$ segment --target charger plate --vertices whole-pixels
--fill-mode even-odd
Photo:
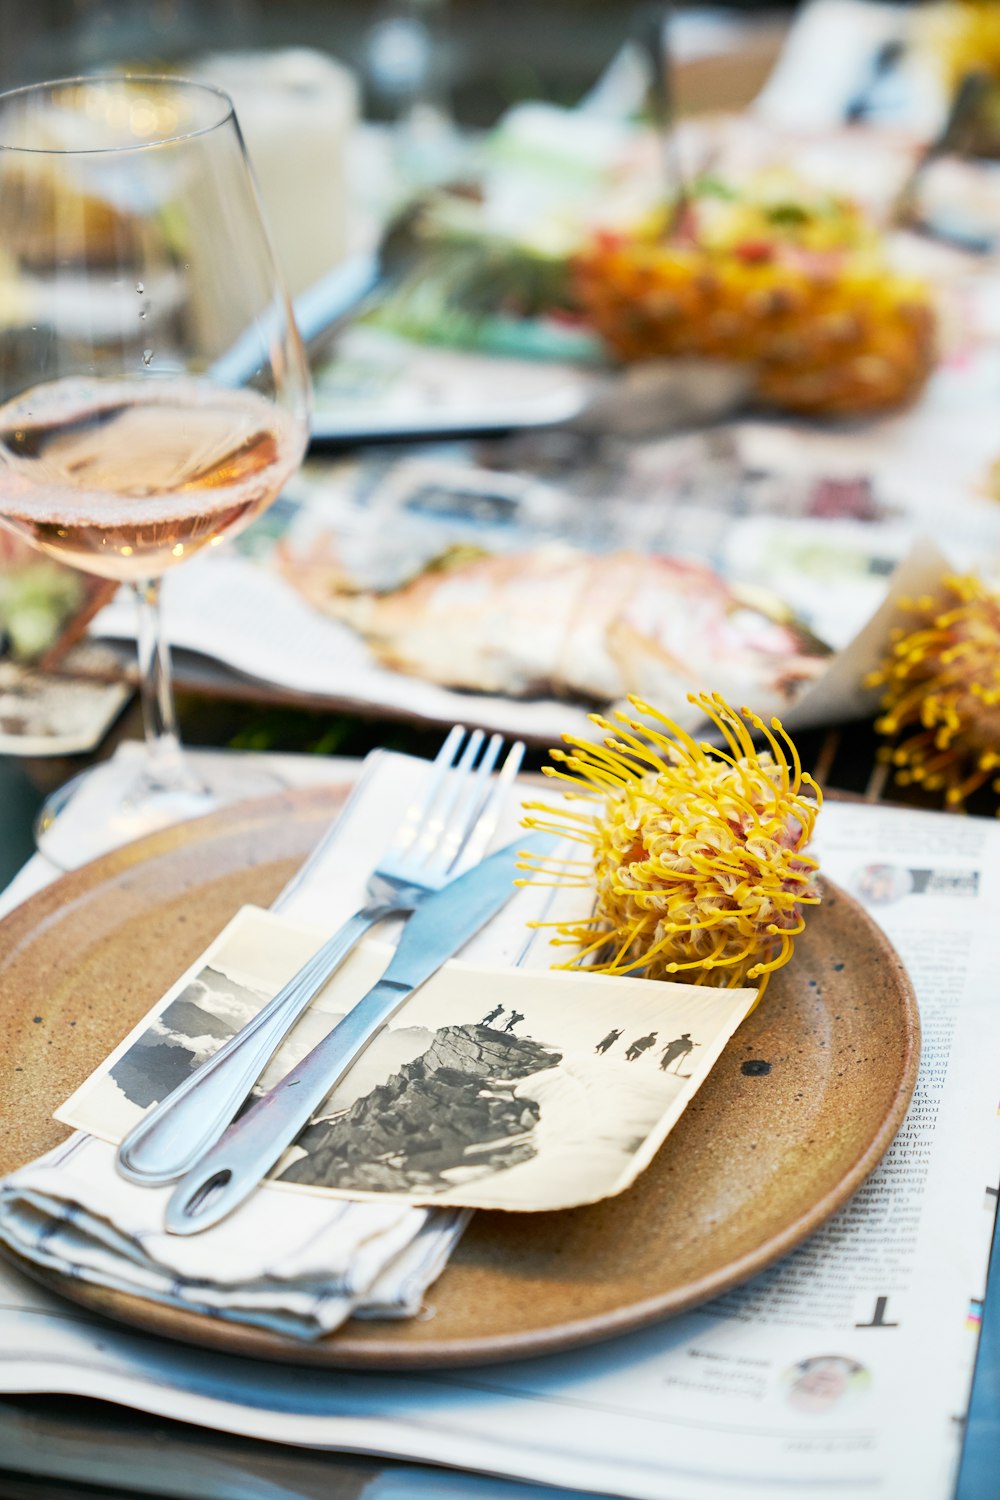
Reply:
[[[186,1312],[21,1266],[56,1290],[97,1312],[159,1334],[248,1356],[308,1364],[391,1369],[478,1363],[535,1355],[604,1338],[687,1309],[743,1281],[792,1249],[841,1205],[877,1164],[901,1122],[916,1080],[920,1026],[915,998],[899,957],[865,911],[829,882],[790,963],[772,981],[764,1004],[743,1024],[650,1167],[628,1193],[593,1206],[551,1214],[477,1213],[453,1260],[431,1291],[428,1317],[402,1322],[352,1322],[314,1345]],[[6,1173],[58,1144],[67,1130],[50,1116],[244,903],[269,904],[312,848],[347,793],[345,786],[297,792],[229,809],[148,837],[67,875],[16,909],[0,926],[0,1094],[5,1122],[0,1139],[0,1172]]]

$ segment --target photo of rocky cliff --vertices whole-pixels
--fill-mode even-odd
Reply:
[[[576,1207],[625,1190],[649,1162],[745,1013],[754,993],[580,972],[493,966],[462,960],[446,965],[407,999],[332,1088],[270,1178],[277,1199],[302,1194],[530,1212]],[[294,976],[318,945],[316,932],[247,906],[56,1113],[62,1122],[111,1142],[121,1141],[147,1110],[209,1058]],[[289,1073],[378,980],[386,965],[386,946],[362,943],[303,1013],[255,1084],[247,1104]]]
[[[558,1066],[562,1054],[527,1037],[479,1024],[442,1026],[433,1033],[426,1049],[348,1107],[312,1122],[296,1141],[297,1158],[281,1172],[280,1180],[306,1186],[358,1191],[437,1192],[520,1164],[536,1156],[541,1107],[523,1081]]]

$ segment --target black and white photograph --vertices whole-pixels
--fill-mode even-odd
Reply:
[[[353,1198],[366,1197],[527,1211],[565,1208],[619,1193],[645,1168],[750,1006],[755,990],[728,990],[577,972],[492,968],[453,960],[407,1002],[327,1098],[276,1167],[272,1180],[286,1188]],[[247,908],[58,1114],[62,1121],[114,1142],[250,1018],[302,964],[322,939],[270,913]],[[259,1093],[290,1070],[382,974],[391,950],[383,942],[367,942],[346,961],[293,1031],[254,1090]]]
[[[128,699],[128,689],[120,683],[76,680],[44,672],[9,659],[0,661],[0,755],[65,755],[89,750],[101,739]]]

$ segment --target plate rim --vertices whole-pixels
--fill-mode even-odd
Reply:
[[[375,1337],[351,1338],[351,1320],[327,1336],[309,1343],[258,1327],[221,1319],[66,1277],[30,1262],[0,1242],[0,1254],[30,1278],[76,1304],[119,1323],[181,1343],[234,1355],[297,1365],[362,1370],[412,1370],[494,1364],[550,1354],[608,1340],[688,1311],[767,1269],[809,1237],[851,1197],[880,1162],[902,1124],[914,1090],[920,1058],[920,1014],[912,983],[902,960],[882,928],[855,898],[821,872],[824,888],[863,925],[893,971],[900,998],[905,1044],[898,1059],[899,1084],[875,1134],[838,1181],[796,1218],[733,1261],[678,1288],[616,1308],[517,1333],[455,1338],[422,1344]],[[230,831],[233,807],[180,823],[115,849],[62,876],[31,895],[0,920],[0,941],[24,926],[26,936],[37,929],[34,913],[51,916],[78,884],[89,890],[95,873],[102,884],[213,833],[213,824]],[[317,838],[325,826],[318,819],[339,813],[359,771],[355,765],[328,785],[301,787],[240,805],[240,813],[250,822],[272,822],[284,812],[317,819]]]

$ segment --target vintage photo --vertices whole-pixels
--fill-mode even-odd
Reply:
[[[130,689],[123,683],[75,681],[5,659],[0,661],[0,754],[21,755],[62,755],[87,751],[99,742],[130,696]]]
[[[748,1009],[755,993],[561,971],[501,969],[453,961],[410,998],[326,1100],[275,1169],[272,1180],[285,1188],[338,1195],[527,1211],[566,1208],[619,1193],[645,1168]],[[273,914],[246,907],[192,969],[57,1114],[64,1123],[118,1141],[147,1109],[233,1034],[301,965],[322,939]],[[385,943],[369,942],[356,951],[324,989],[275,1058],[257,1090],[285,1074],[379,977],[390,955]]]

